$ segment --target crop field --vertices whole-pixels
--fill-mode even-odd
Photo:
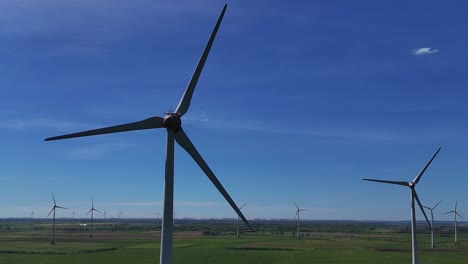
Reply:
[[[239,240],[232,231],[211,236],[198,231],[182,231],[174,233],[174,263],[342,263],[411,263],[411,246],[409,233],[389,232],[385,229],[376,229],[371,232],[305,232],[299,241],[291,231],[280,234],[264,231],[253,233],[243,233]],[[115,230],[113,225],[99,225],[91,240],[85,228],[75,228],[76,224],[64,223],[57,225],[56,245],[50,245],[50,232],[48,224],[37,224],[33,230],[28,225],[15,223],[6,228],[0,229],[0,263],[62,263],[159,263],[159,230],[133,230],[127,226],[127,230]],[[438,248],[430,249],[430,234],[418,234],[420,263],[468,263],[468,236],[461,234],[458,245],[454,245],[452,235],[437,235]]]

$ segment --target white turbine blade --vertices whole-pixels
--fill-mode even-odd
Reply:
[[[56,204],[56,202],[53,194],[52,192],[53,201],[54,203],[54,207]]]
[[[249,228],[249,229],[254,230],[238,207],[214,174],[197,150],[183,130],[182,128],[175,133],[175,139],[180,146],[187,151],[187,152],[194,160],[205,173],[210,180],[231,206],[235,210],[238,215]]]
[[[366,181],[371,181],[376,182],[392,184],[405,186],[409,186],[409,183],[408,182],[400,181],[392,181],[384,180],[368,179],[362,179]]]
[[[92,209],[91,210],[95,209],[94,208],[94,203],[92,198]]]
[[[430,228],[432,228],[432,227],[423,207],[415,190],[413,188],[414,196],[425,218]]]
[[[435,205],[432,209],[433,210],[443,201],[441,200],[440,202]]]
[[[296,212],[296,214],[294,218],[295,219],[298,217],[299,211],[298,209]]]
[[[56,208],[65,209],[69,209],[64,207],[59,206],[56,206]]]
[[[451,213],[455,213],[455,211],[451,210],[453,211],[450,211],[442,214],[445,214],[443,215]]]
[[[463,220],[464,218],[457,212],[454,213],[456,214],[462,218]]]
[[[457,205],[458,201],[456,199],[455,209],[455,213],[457,210]]]
[[[296,207],[298,211],[299,209],[299,208],[295,202],[293,200],[293,202]]]
[[[426,206],[422,206],[425,208],[429,210],[432,210],[432,208]]]
[[[101,213],[102,213],[102,212],[98,210],[93,208],[93,210],[98,212]]]
[[[48,217],[49,217],[51,213],[55,210],[55,205],[51,210],[47,216]]]
[[[240,209],[241,209],[248,204],[246,203],[239,208]]]
[[[220,15],[211,35],[199,61],[194,72],[190,81],[177,107],[175,112],[180,116],[184,115],[187,111],[190,105],[191,99],[195,88],[204,66],[213,43],[222,20],[227,7],[226,3]]]
[[[136,122],[119,125],[86,131],[53,137],[51,137],[44,140],[47,141],[66,139],[80,137],[92,136],[97,135],[114,133],[146,129],[159,128],[163,127],[163,118],[159,117],[152,117],[147,119]]]
[[[85,215],[88,215],[92,210],[91,208]]]
[[[438,149],[430,160],[421,171],[415,178],[413,181],[413,182],[417,184],[424,173],[433,160],[439,152],[441,148],[440,146],[439,149]]]

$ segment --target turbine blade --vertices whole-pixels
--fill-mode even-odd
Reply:
[[[92,210],[91,208],[85,215],[88,215]]]
[[[456,200],[455,209],[455,213],[457,210],[457,206],[458,200]]]
[[[431,208],[426,206],[422,206],[425,208],[429,210],[433,209]]]
[[[299,208],[295,202],[293,200],[293,202],[296,207],[298,211],[299,209]]]
[[[98,212],[101,213],[102,213],[102,212],[96,209],[93,209],[93,210]]]
[[[190,105],[191,99],[195,88],[204,66],[213,43],[222,20],[228,4],[225,4],[211,35],[199,61],[194,72],[190,81],[177,107],[175,112],[180,116],[184,115],[187,111]]]
[[[439,201],[440,202],[436,204],[432,209],[433,211],[442,201],[443,200]]]
[[[240,209],[241,209],[248,204],[246,203],[239,208]]]
[[[52,194],[54,205],[56,205],[56,203],[53,193]]]
[[[366,181],[371,181],[376,182],[392,184],[405,186],[409,186],[409,183],[408,182],[400,181],[392,181],[384,180],[368,179],[362,179]]]
[[[95,209],[94,208],[94,203],[92,198],[92,209],[91,210]]]
[[[299,211],[298,209],[296,212],[296,214],[294,218],[295,219],[298,217]]]
[[[56,206],[56,208],[65,209],[69,209],[64,207],[59,206]]]
[[[152,117],[147,119],[131,123],[102,128],[75,133],[52,137],[45,139],[45,141],[48,141],[66,139],[80,137],[92,136],[97,135],[114,133],[146,129],[159,128],[163,127],[163,118],[159,117]]]
[[[175,138],[177,142],[181,147],[187,151],[187,152],[194,160],[205,173],[210,180],[224,197],[231,206],[236,212],[238,215],[249,228],[249,229],[254,230],[250,224],[222,185],[197,150],[183,130],[182,128],[175,133]]]
[[[458,212],[454,212],[463,219],[464,219]]]
[[[442,214],[456,213],[455,212],[455,211],[451,210],[453,211],[450,211]]]
[[[439,148],[432,157],[429,161],[421,171],[415,178],[413,181],[413,182],[417,184],[424,173],[433,160],[439,152],[441,148],[440,146]]]
[[[424,216],[427,222],[429,227],[432,228],[431,224],[420,201],[418,196],[415,190],[413,189],[412,191],[414,192],[414,196]]]
[[[51,210],[47,216],[48,217],[49,217],[53,210],[54,212],[55,208],[55,205]]]

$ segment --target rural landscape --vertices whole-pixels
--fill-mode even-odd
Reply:
[[[467,59],[466,4],[394,1],[302,1],[292,4],[281,1],[237,1],[229,4],[216,1],[193,1],[137,0],[133,2],[109,0],[97,1],[23,0],[0,2],[0,20],[5,27],[0,31],[0,86],[0,160],[0,263],[158,263],[162,264],[183,263],[390,263],[468,263],[468,223],[464,218],[468,201],[468,154]]]
[[[210,220],[177,219],[174,226],[174,263],[336,263],[411,263],[410,247],[412,242],[407,222],[316,221],[306,221],[302,224],[300,240],[297,240],[295,220],[253,220],[252,224],[256,232],[241,232],[240,238],[236,238],[235,219]],[[36,219],[33,225],[29,219],[17,219],[15,220],[3,220],[0,224],[0,263],[155,263],[159,257],[160,225],[157,219],[108,219],[105,223],[101,218],[96,224],[95,236],[91,240],[88,236],[88,228],[79,224],[89,224],[89,219],[61,219],[57,225],[57,244],[51,247],[49,242],[51,225],[49,219]],[[420,235],[419,242],[421,251],[420,256],[421,263],[466,263],[468,248],[468,226],[464,225],[460,226],[459,244],[455,245],[453,239],[453,223],[439,223],[436,229],[436,248],[431,249],[429,229],[424,227],[423,222],[418,229]]]

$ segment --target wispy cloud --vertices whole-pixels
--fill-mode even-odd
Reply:
[[[101,158],[113,152],[122,150],[133,146],[133,144],[126,143],[120,142],[108,142],[110,143],[93,144],[95,145],[84,146],[77,148],[71,149],[68,153],[69,156],[73,158],[84,159],[96,159]]]
[[[91,127],[96,127],[95,125],[91,124],[82,123],[66,121],[52,119],[46,118],[13,118],[11,119],[6,119],[0,120],[0,128],[16,130],[26,130],[47,129],[59,131],[88,128]]]
[[[433,54],[438,52],[440,50],[436,49],[432,49],[431,47],[425,47],[421,48],[413,49],[412,54],[417,56],[424,55]]]

